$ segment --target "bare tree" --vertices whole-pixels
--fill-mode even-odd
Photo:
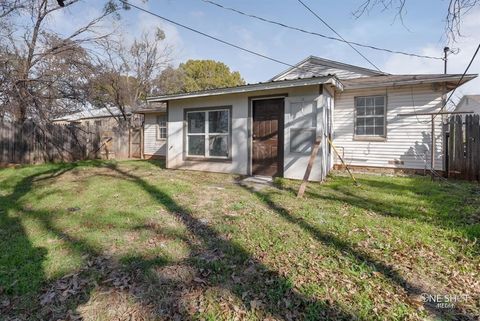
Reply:
[[[0,30],[0,57],[2,77],[8,82],[2,84],[2,92],[0,92],[0,103],[8,102],[9,108],[17,120],[24,121],[30,116],[35,117],[48,118],[54,100],[65,101],[74,97],[63,92],[71,81],[78,84],[83,79],[79,75],[80,69],[84,72],[88,71],[88,61],[85,46],[101,39],[106,39],[111,32],[102,32],[98,25],[108,16],[115,12],[115,8],[107,5],[100,15],[66,36],[49,29],[47,21],[58,10],[64,10],[56,2],[48,0],[21,0],[12,2],[7,0],[0,0],[4,23],[7,27]],[[65,8],[78,4],[80,0],[63,1]],[[74,73],[70,70],[80,66]],[[78,81],[72,78],[72,74],[76,76]],[[3,105],[4,110],[8,107]]]
[[[170,64],[173,52],[173,48],[169,45],[165,43],[165,36],[164,31],[158,28],[153,34],[149,32],[143,32],[139,38],[135,39],[130,46],[126,46],[120,41],[99,41],[103,48],[103,54],[98,64],[99,67],[102,72],[98,75],[94,83],[96,102],[106,108],[115,107],[119,109],[125,119],[128,110],[137,108],[145,102],[146,96],[152,92],[154,82],[160,72],[166,68]]]
[[[461,22],[464,16],[472,9],[480,5],[480,0],[448,0],[448,9],[445,16],[445,33],[449,42],[455,42],[457,37],[461,35]],[[380,8],[381,11],[394,10],[396,11],[395,18],[399,18],[403,22],[403,18],[407,12],[406,6],[407,4],[407,0],[364,0],[364,2],[353,12],[354,16],[358,18],[376,8]]]
[[[15,11],[20,9],[24,7],[25,0],[0,0],[0,19],[5,17],[11,14],[15,13]]]

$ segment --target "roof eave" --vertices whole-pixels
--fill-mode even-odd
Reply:
[[[216,89],[197,92],[187,93],[172,95],[167,95],[147,98],[147,103],[158,102],[165,102],[171,100],[206,97],[209,96],[216,96],[230,94],[239,94],[257,91],[278,89],[321,84],[330,84],[336,87],[340,90],[344,90],[344,86],[336,76],[332,75],[304,79],[286,80],[282,81],[263,83],[234,87]]]
[[[156,109],[142,110],[138,110],[133,113],[137,114],[153,114],[162,113],[166,113],[166,108],[164,107],[163,107]]]
[[[451,90],[462,85],[471,80],[475,79],[479,75],[475,74],[471,74],[464,77],[460,83],[457,82],[462,77],[450,77],[430,79],[415,80],[401,81],[397,81],[380,83],[370,84],[358,84],[348,85],[347,83],[346,89],[362,89],[384,87],[395,87],[413,85],[417,85],[439,83],[448,83],[454,86],[447,89]]]

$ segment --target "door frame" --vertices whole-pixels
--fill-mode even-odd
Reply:
[[[285,144],[284,140],[285,136],[285,112],[286,98],[288,97],[288,93],[280,93],[278,94],[251,96],[248,97],[248,109],[247,132],[247,156],[248,160],[247,167],[247,174],[251,176],[253,175],[253,101],[259,100],[278,99],[283,99],[283,104],[282,108],[281,119],[279,123],[279,131],[278,138],[280,147],[278,155],[279,159],[279,176],[283,178],[284,170],[284,152]]]

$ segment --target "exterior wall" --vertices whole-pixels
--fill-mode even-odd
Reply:
[[[156,117],[159,115],[165,115],[165,113],[159,113],[157,114],[145,114],[144,125],[144,155],[148,158],[151,156],[158,156],[162,157],[166,156],[166,146],[167,140],[157,140],[157,121]]]
[[[441,91],[435,91],[427,84],[422,86],[375,89],[347,90],[335,96],[335,110],[334,117],[335,129],[334,142],[340,153],[343,153],[347,164],[358,166],[366,166],[392,168],[430,169],[431,116],[419,116],[401,117],[397,114],[411,114],[417,112],[437,112],[441,106]],[[387,95],[386,141],[363,141],[354,139],[354,96]],[[442,170],[443,166],[442,143],[443,145],[442,133],[441,116],[437,116],[435,122],[436,128],[435,135],[436,139],[435,154],[435,169]],[[335,163],[341,164],[338,158]]]
[[[97,121],[101,121],[102,127],[107,127],[105,128],[114,127],[118,125],[118,124],[117,120],[113,117],[99,117],[95,118],[89,118],[77,120],[73,122],[79,124],[83,126],[91,126],[89,127],[95,126],[95,122]],[[66,125],[72,123],[72,121],[62,120],[57,120],[52,122],[53,123],[57,124]]]
[[[299,129],[311,129],[315,130],[315,137],[321,137],[321,142],[319,151],[310,175],[310,180],[317,181],[323,181],[332,167],[332,159],[329,151],[327,138],[332,129],[333,97],[325,87],[322,94],[316,94],[311,96],[293,97],[289,97],[286,102],[285,115],[285,157],[284,161],[285,167],[284,177],[302,180],[311,155],[311,148],[301,153],[291,151],[290,146],[292,130]]]
[[[118,121],[113,117],[102,117],[100,118],[83,119],[79,121],[82,125],[91,127],[95,126],[95,122],[101,122],[101,126],[105,128],[112,128],[116,126],[118,126]]]
[[[476,95],[472,97],[468,95],[462,98],[458,104],[455,110],[455,111],[460,112],[468,112],[472,111],[477,114],[480,114],[480,95]]]
[[[249,132],[251,123],[249,102],[256,97],[268,95],[279,95],[288,94],[285,105],[285,114],[289,117],[290,103],[302,101],[316,104],[316,99],[319,95],[319,86],[310,86],[236,94],[177,100],[169,101],[168,124],[168,145],[167,168],[177,168],[249,175],[251,170],[251,161],[250,157],[251,139]],[[184,144],[184,108],[199,108],[218,107],[220,106],[232,106],[231,161],[194,160],[194,161],[185,159]],[[302,178],[306,167],[304,160],[305,156],[299,157],[293,157],[289,152],[289,142],[288,138],[290,126],[289,118],[285,117],[285,149],[284,153],[285,171],[284,176],[288,178],[299,178],[298,172],[302,169]],[[319,170],[315,164],[312,177],[320,178]],[[321,158],[317,158],[316,164],[321,162]]]

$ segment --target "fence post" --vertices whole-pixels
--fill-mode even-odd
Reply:
[[[473,124],[472,128],[473,136],[473,147],[474,147],[472,151],[473,173],[473,179],[480,181],[480,115],[474,115],[473,118]]]

